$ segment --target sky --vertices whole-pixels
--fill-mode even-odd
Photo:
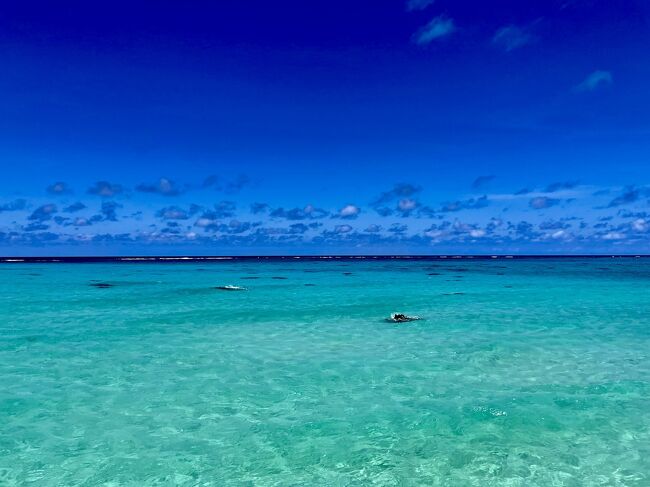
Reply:
[[[185,255],[348,254],[650,254],[650,4],[643,0],[471,1],[467,0],[155,1],[26,1],[0,4],[0,169],[0,255]]]

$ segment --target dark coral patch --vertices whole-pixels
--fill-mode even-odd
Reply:
[[[103,282],[92,282],[94,283],[90,283],[89,285],[96,288],[101,288],[101,289],[114,287],[114,285],[109,283]]]

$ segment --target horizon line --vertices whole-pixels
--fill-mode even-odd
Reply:
[[[476,259],[482,260],[503,259],[519,259],[588,258],[650,258],[650,254],[636,254],[629,254],[278,254],[256,255],[252,254],[242,255],[93,255],[85,256],[81,255],[69,256],[0,256],[0,263],[31,263],[38,262],[45,263],[122,262],[126,263],[208,261],[239,260],[279,260],[288,259],[301,260],[355,259],[396,260],[400,259],[423,260]]]

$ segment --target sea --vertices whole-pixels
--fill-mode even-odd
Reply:
[[[210,258],[0,259],[0,486],[632,486],[650,486],[650,258],[638,257],[338,257]],[[395,311],[423,319],[399,324],[386,319]],[[231,285],[242,290],[219,289]]]

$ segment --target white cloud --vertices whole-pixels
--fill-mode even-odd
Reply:
[[[357,206],[350,204],[345,206],[339,210],[339,217],[344,218],[354,218],[359,214],[360,210]]]
[[[434,3],[436,1],[434,0],[408,0],[406,6],[407,10],[410,11],[423,10]]]
[[[399,201],[398,206],[399,210],[403,212],[411,211],[417,207],[417,203],[415,200],[411,199],[403,199]]]
[[[434,40],[442,38],[453,33],[456,29],[453,19],[442,15],[437,17],[436,17],[418,31],[414,36],[414,42],[421,45],[428,44]]]
[[[633,230],[634,230],[638,232],[644,232],[648,230],[648,223],[644,218],[640,218],[631,223]]]
[[[218,221],[213,219],[207,218],[199,218],[195,223],[196,226],[205,228],[210,226],[215,225],[219,222]]]
[[[527,44],[533,40],[533,36],[522,28],[513,25],[509,25],[501,28],[496,32],[492,39],[493,44],[502,48],[508,52],[523,46]]]
[[[576,86],[576,91],[593,91],[601,87],[613,84],[613,77],[610,71],[597,70],[588,75],[581,83]]]
[[[610,232],[602,236],[602,239],[607,240],[619,240],[624,239],[626,238],[625,234],[618,232]]]

